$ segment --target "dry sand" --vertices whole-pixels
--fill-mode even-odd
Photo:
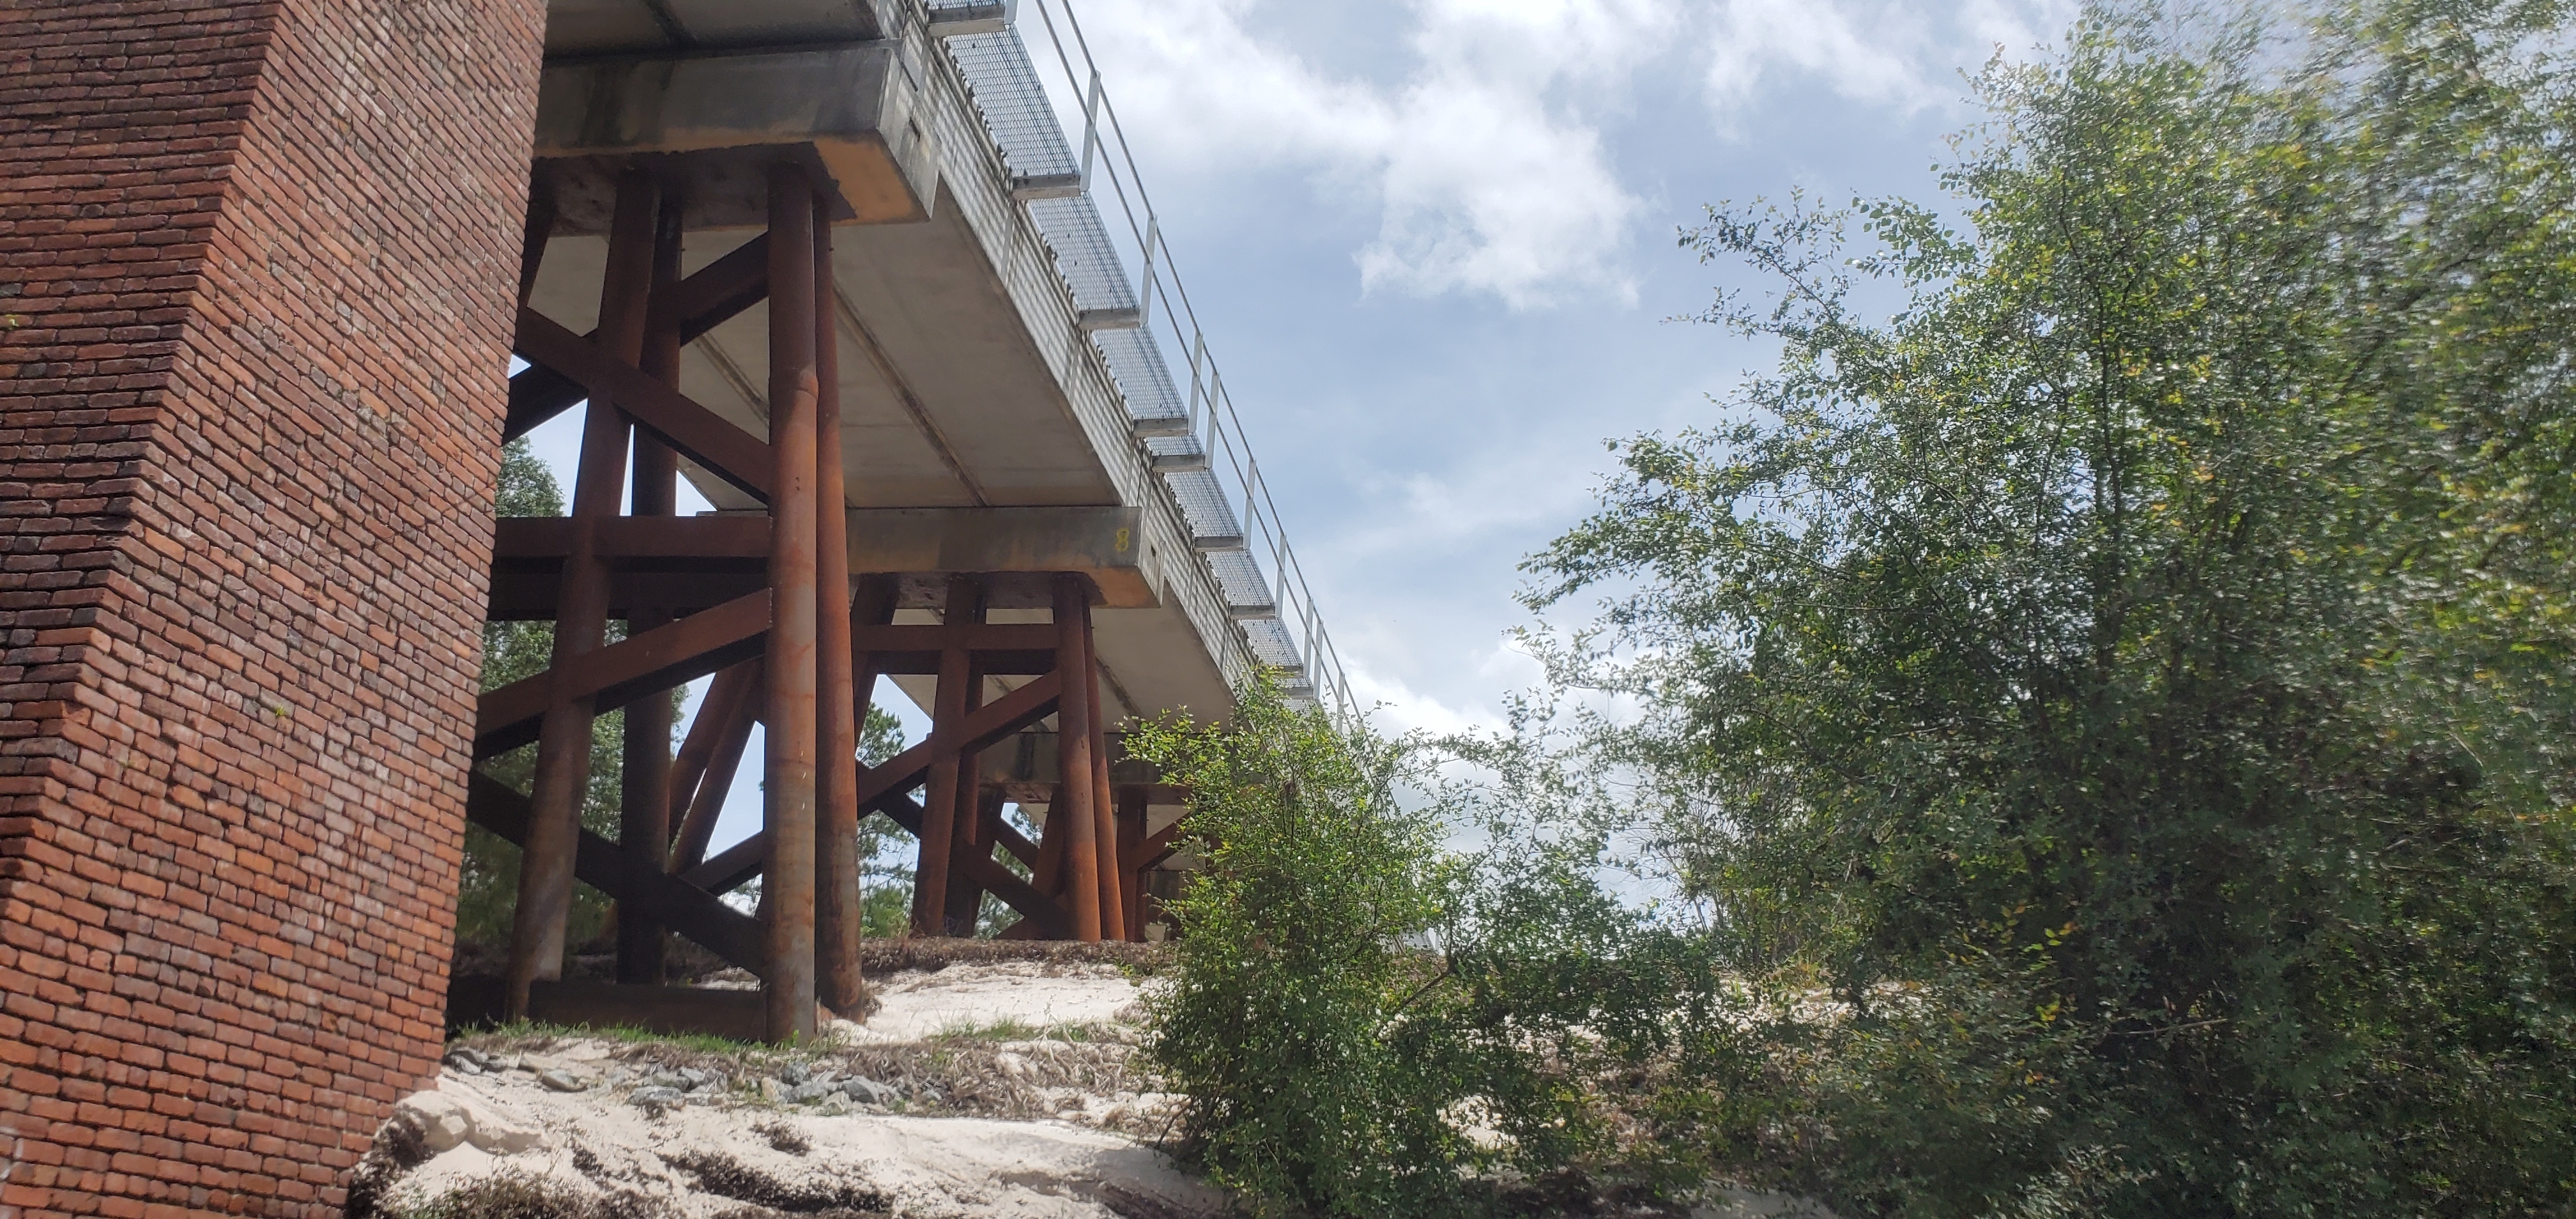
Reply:
[[[1035,1029],[1069,1026],[1132,1025],[1141,1013],[1132,1010],[1142,995],[1139,986],[1114,966],[1093,964],[1054,965],[1034,961],[951,966],[937,971],[900,973],[873,983],[881,1007],[863,1023],[835,1022],[835,1034],[854,1043],[907,1042],[965,1029],[989,1027],[1007,1020]]]
[[[835,1022],[830,1045],[800,1054],[749,1048],[729,1053],[606,1039],[467,1039],[501,1060],[499,1071],[448,1068],[435,1089],[405,1100],[395,1123],[418,1136],[410,1151],[386,1155],[405,1140],[381,1138],[372,1162],[378,1214],[398,1214],[497,1178],[539,1183],[592,1207],[562,1212],[569,1219],[755,1219],[784,1213],[1033,1219],[1210,1219],[1228,1212],[1222,1193],[1178,1171],[1147,1145],[1168,1123],[1173,1099],[1153,1093],[1128,1062],[1141,1033],[1140,986],[1115,965],[1100,962],[1000,959],[873,976],[881,1007],[863,1024]],[[1720,1189],[1693,1211],[1694,1219],[1832,1219],[1820,1206],[1779,1196]],[[684,1093],[664,1091],[681,1072],[723,1072]]]
[[[881,1008],[862,1026],[839,1021],[833,1032],[848,1047],[799,1056],[752,1050],[734,1057],[585,1037],[527,1045],[486,1041],[510,1065],[496,1072],[446,1069],[436,1089],[405,1101],[403,1121],[423,1132],[425,1160],[384,1187],[384,1210],[400,1213],[497,1175],[552,1183],[569,1196],[598,1200],[633,1196],[622,1213],[710,1216],[838,1209],[913,1217],[1006,1216],[1039,1219],[1182,1219],[1222,1212],[1222,1194],[1178,1172],[1128,1133],[1155,1124],[1165,1099],[1119,1088],[1134,1039],[1138,987],[1112,965],[999,962],[893,975],[876,982]],[[880,1107],[842,1092],[798,1104],[788,1086],[807,1074],[864,1075],[907,1094]],[[639,1091],[682,1065],[727,1073],[728,1080],[690,1090],[678,1104],[635,1103]],[[952,1114],[1011,1113],[1033,1121]]]

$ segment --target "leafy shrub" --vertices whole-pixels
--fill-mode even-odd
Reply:
[[[1704,1168],[1701,1148],[1666,1148],[1662,1129],[1696,1130],[1740,1105],[1734,1085],[1756,1047],[1703,939],[1623,902],[1602,885],[1615,806],[1597,785],[1530,740],[1385,740],[1312,709],[1292,709],[1263,684],[1242,694],[1232,726],[1203,729],[1169,717],[1130,737],[1130,749],[1191,790],[1189,847],[1205,856],[1172,908],[1181,928],[1165,990],[1151,994],[1148,1052],[1169,1088],[1185,1095],[1179,1150],[1263,1210],[1336,1216],[1619,1213]],[[1472,779],[1443,778],[1462,763]]]
[[[1441,1112],[1463,1095],[1407,1037],[1408,1004],[1433,974],[1419,943],[1440,912],[1444,862],[1433,822],[1403,810],[1394,791],[1408,764],[1408,747],[1337,728],[1318,711],[1290,709],[1270,686],[1245,691],[1230,729],[1198,728],[1172,716],[1130,735],[1128,749],[1191,790],[1190,844],[1205,860],[1170,908],[1182,928],[1169,988],[1151,996],[1150,1057],[1186,1100],[1181,1132],[1184,1152],[1219,1182],[1266,1204],[1331,1215],[1370,1216],[1438,1213],[1459,1194],[1458,1166],[1471,1150]]]

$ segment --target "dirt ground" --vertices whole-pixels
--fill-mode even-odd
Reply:
[[[459,1039],[435,1090],[408,1099],[372,1161],[356,1208],[384,1215],[505,1210],[588,1219],[807,1214],[1172,1219],[1218,1213],[1223,1196],[1178,1172],[1140,1142],[1169,1122],[1169,1099],[1145,1092],[1131,1067],[1141,1014],[1135,964],[1032,945],[1015,952],[881,952],[872,981],[880,1004],[864,1023],[837,1022],[825,1044],[793,1053],[700,1040],[488,1034]]]
[[[1210,1219],[1227,1213],[1227,1199],[1151,1149],[1169,1130],[1177,1099],[1156,1093],[1136,1061],[1145,994],[1164,958],[1145,946],[894,942],[872,945],[868,971],[878,1005],[864,1022],[835,1022],[823,1044],[792,1051],[699,1039],[495,1031],[458,1039],[435,1089],[407,1098],[360,1170],[349,1213],[358,1219],[764,1219],[773,1216],[1055,1219]],[[1696,1219],[1765,1219],[1823,1215],[1786,1199],[1723,1192],[1690,1212]]]

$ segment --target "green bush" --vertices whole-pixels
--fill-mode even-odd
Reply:
[[[1182,928],[1169,988],[1152,998],[1150,1054],[1172,1089],[1188,1097],[1180,1131],[1185,1156],[1261,1205],[1339,1216],[1436,1214],[1460,1195],[1457,1167],[1471,1150],[1441,1112],[1464,1095],[1407,1036],[1408,1009],[1437,969],[1418,946],[1441,912],[1444,862],[1433,822],[1403,810],[1394,792],[1408,765],[1408,747],[1339,729],[1317,711],[1291,709],[1265,684],[1244,692],[1228,729],[1197,728],[1174,716],[1132,733],[1128,748],[1192,791],[1188,844],[1205,858],[1170,909]]]
[[[1700,1180],[1712,1162],[1702,1132],[1741,1127],[1761,1100],[1742,1084],[1766,1069],[1768,1048],[1713,939],[1604,885],[1625,806],[1619,789],[1545,738],[1545,708],[1516,707],[1516,735],[1387,741],[1258,687],[1243,694],[1232,726],[1206,729],[1168,718],[1131,737],[1131,748],[1192,791],[1188,846],[1205,857],[1172,907],[1181,929],[1169,989],[1151,998],[1151,1055],[1172,1089],[1187,1096],[1178,1149],[1265,1212],[1367,1217],[1605,1213]]]

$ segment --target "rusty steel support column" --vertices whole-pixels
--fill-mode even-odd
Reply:
[[[1095,814],[1094,754],[1101,745],[1089,700],[1080,690],[1090,683],[1088,593],[1082,576],[1058,575],[1054,580],[1053,612],[1058,635],[1057,663],[1062,685],[1058,710],[1060,779],[1057,804],[1050,808],[1050,829],[1064,833],[1063,880],[1075,940],[1089,942],[1101,940],[1103,929],[1102,891],[1098,823]]]
[[[1042,893],[1062,901],[1065,897],[1063,879],[1066,835],[1063,830],[1064,823],[1057,818],[1064,807],[1063,787],[1059,783],[1052,788],[1044,819],[1039,828],[1039,854],[1032,867],[1032,884]]]
[[[1079,693],[1088,704],[1091,735],[1093,806],[1099,855],[1100,915],[1103,939],[1125,939],[1125,900],[1121,861],[1117,851],[1117,833],[1109,773],[1110,762],[1106,740],[1106,721],[1102,707],[1095,635],[1087,596],[1081,602],[1083,661]]]
[[[884,574],[871,574],[855,578],[850,628],[853,635],[862,627],[887,625],[892,622],[899,590],[896,577]],[[853,647],[852,672],[852,716],[856,731],[863,739],[876,681],[880,675],[878,657]]]
[[[769,184],[769,432],[775,466],[770,507],[772,531],[769,571],[773,619],[767,639],[767,694],[764,826],[769,850],[761,895],[766,917],[766,1036],[773,1041],[808,1039],[816,1033],[815,886],[817,680],[816,319],[818,300],[814,255],[814,189],[802,167],[782,165],[772,168]]]
[[[993,839],[984,831],[980,816],[983,790],[980,781],[978,753],[961,749],[956,764],[956,776],[951,799],[955,812],[944,922],[950,935],[973,937],[985,890],[968,873],[966,861],[972,858],[990,859]],[[986,675],[970,654],[964,711],[968,716],[982,707]],[[980,604],[974,621],[984,621]]]
[[[813,259],[817,289],[815,346],[818,395],[816,413],[818,748],[820,752],[816,936],[819,997],[826,1006],[845,1015],[860,1015],[867,996],[859,965],[862,905],[857,794],[859,716],[855,687],[846,498],[839,385],[837,312],[832,285],[832,238],[828,211],[818,200],[814,220]]]
[[[1002,841],[1001,832],[1004,825],[1003,809],[1011,802],[1006,791],[999,785],[979,788],[976,810],[977,838],[988,852]]]
[[[638,867],[648,867],[665,856],[671,828],[672,733],[675,710],[671,691],[656,691],[627,705],[624,721],[620,841]],[[670,297],[681,278],[682,202],[676,190],[664,191],[654,246],[652,289],[640,368],[664,385],[678,385],[682,338]],[[640,901],[621,899],[616,906],[617,951],[616,978],[620,983],[660,985],[665,971],[666,936],[662,925]],[[633,437],[631,516],[669,518],[676,513],[677,457],[671,449],[639,430]],[[628,607],[629,637],[672,621],[667,608]],[[645,892],[643,876],[630,879],[628,893]]]
[[[709,723],[705,717],[717,713],[714,705],[719,691],[712,688],[700,710],[700,724],[709,729],[707,756],[694,785],[674,792],[675,803],[686,796],[685,807],[674,831],[666,869],[675,875],[704,862],[711,839],[766,697],[765,665],[756,659],[738,666],[742,678],[718,718]],[[695,725],[685,751],[699,743]]]
[[[959,820],[959,732],[973,705],[972,690],[975,680],[970,652],[965,647],[951,646],[942,650],[935,692],[922,825],[915,875],[912,921],[917,934],[937,937],[952,934],[947,921],[947,901]],[[969,577],[952,575],[947,585],[942,624],[953,627],[982,620],[981,588]]]
[[[507,982],[506,1012],[514,1018],[526,1016],[532,983],[560,977],[573,890],[580,807],[588,778],[593,706],[589,699],[552,698],[542,721],[531,794],[531,813],[519,880]],[[561,675],[569,660],[597,649],[604,638],[611,572],[597,538],[602,521],[617,514],[625,479],[629,422],[614,402],[594,394],[587,411],[574,494],[570,549],[561,573],[551,671]],[[632,171],[619,181],[602,292],[598,341],[609,356],[632,364],[640,358],[646,328],[658,193],[652,178]]]
[[[853,637],[862,626],[880,626],[892,623],[899,591],[895,576],[874,573],[856,578],[849,632]],[[858,650],[852,643],[850,709],[854,735],[863,740],[878,676],[879,659],[875,654]],[[858,856],[854,839],[851,854],[858,879],[850,894],[850,943],[857,946],[864,938],[865,899],[864,872],[869,860]],[[865,772],[864,766],[853,766],[852,787]],[[867,816],[866,810],[856,810],[860,822]]]
[[[1145,917],[1143,850],[1149,813],[1147,789],[1131,787],[1118,793],[1116,844],[1122,888],[1125,938],[1132,942],[1143,942]]]
[[[556,223],[556,207],[553,190],[542,173],[532,181],[523,231],[522,255],[518,291],[518,303],[523,306],[527,304],[539,275],[542,258]]]
[[[758,660],[745,660],[715,673],[678,751],[672,761],[666,787],[670,794],[669,818],[673,842],[683,835],[699,789],[727,736],[735,724],[738,711],[755,690],[763,688]]]

